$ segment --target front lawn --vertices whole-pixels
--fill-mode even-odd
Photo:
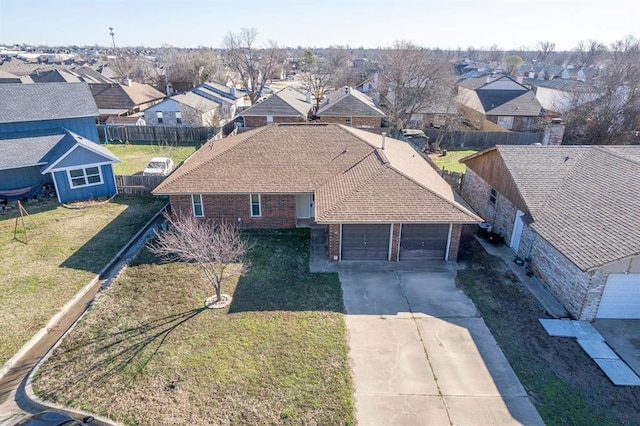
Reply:
[[[121,160],[121,163],[115,164],[114,167],[115,174],[120,175],[128,175],[141,174],[148,162],[154,157],[166,157],[171,158],[176,166],[177,166],[197,150],[196,149],[203,143],[199,142],[180,142],[179,145],[170,143],[135,141],[127,143],[115,143],[104,145],[108,149]]]
[[[460,173],[465,173],[466,169],[466,166],[458,161],[460,159],[473,154],[477,152],[477,150],[469,149],[464,150],[447,150],[447,155],[441,157],[440,154],[430,154],[431,159],[442,169],[449,171]]]
[[[244,232],[254,245],[248,256],[251,268],[246,276],[223,285],[223,292],[234,295],[233,304],[222,310],[203,309],[204,299],[214,293],[212,287],[204,283],[200,271],[192,264],[160,263],[146,250],[116,280],[40,370],[34,384],[37,394],[49,400],[81,408],[130,425],[290,424],[345,425],[354,424],[351,377],[348,363],[341,289],[337,274],[309,274],[309,234],[307,230]]]
[[[68,301],[95,276],[112,257],[164,204],[162,200],[149,198],[126,198],[116,197],[111,203],[79,210],[65,208],[52,200],[30,203],[25,206],[30,215],[25,221],[27,229],[25,236],[21,221],[18,228],[18,240],[13,239],[17,213],[0,215],[0,263],[2,270],[0,279],[0,365],[5,363],[25,343]]]
[[[621,387],[613,385],[591,358],[587,356],[574,339],[548,336],[537,319],[549,317],[539,303],[500,259],[487,254],[473,237],[464,237],[458,261],[467,262],[468,268],[458,272],[458,284],[474,302],[515,372],[547,425],[604,425],[639,424],[640,414],[640,387]]]

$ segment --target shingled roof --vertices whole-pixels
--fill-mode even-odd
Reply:
[[[51,83],[31,84],[12,83],[8,84],[0,84],[0,123],[24,122],[71,118],[90,117],[96,117],[99,113],[94,99],[86,83]],[[39,102],[33,102],[35,98]]]
[[[500,145],[462,160],[475,158],[491,150],[497,150],[528,208],[533,218],[532,228],[583,271],[593,270],[613,262],[640,254],[640,185],[638,181],[640,174],[640,146],[506,146]]]
[[[327,100],[320,107],[316,114],[318,116],[333,116],[384,117],[385,115],[375,104],[371,98],[355,89],[346,86],[332,92],[327,95]]]
[[[90,84],[91,91],[94,97],[99,109],[110,110],[116,110],[120,109],[129,110],[133,109],[137,106],[165,98],[163,93],[148,85],[135,82],[131,82],[131,86],[116,83],[112,84],[102,83],[94,83]]]
[[[313,105],[306,100],[306,95],[295,89],[290,87],[285,87],[271,96],[253,105],[238,115],[243,116],[264,116],[268,115],[281,117],[288,116],[295,117],[302,116],[306,117]]]
[[[207,143],[182,166],[154,190],[155,194],[163,195],[199,193],[204,194],[253,193],[316,193],[316,220],[321,223],[363,222],[372,223],[406,222],[423,223],[475,223],[481,220],[461,204],[450,187],[411,146],[404,142],[387,137],[384,142],[386,148],[382,149],[383,136],[335,124],[323,125],[272,125],[223,139]]]

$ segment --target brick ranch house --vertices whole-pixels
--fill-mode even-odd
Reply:
[[[456,260],[462,225],[478,223],[481,219],[462,205],[450,187],[416,151],[405,142],[336,124],[274,124],[206,144],[152,192],[157,195],[169,195],[173,211],[219,221],[232,221],[244,228],[289,228],[316,223],[327,227],[329,261],[431,259]]]
[[[378,128],[382,126],[385,115],[383,111],[378,108],[370,97],[350,87],[345,86],[327,94],[325,99],[314,115],[316,120],[323,123],[335,123],[355,127],[367,127]]]
[[[461,159],[467,167],[461,190],[464,199],[500,234],[518,257],[529,260],[528,267],[564,305],[571,314],[579,319],[611,318],[640,319],[640,186],[637,181],[640,174],[640,146],[498,146]]]

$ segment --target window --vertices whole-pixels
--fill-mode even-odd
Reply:
[[[512,116],[499,116],[497,119],[497,125],[510,130],[513,128],[514,117]]]
[[[157,112],[156,114],[157,116],[157,120],[158,124],[162,124],[163,122],[163,113],[161,112]]]
[[[251,210],[251,217],[260,217],[261,215],[261,205],[260,194],[251,194],[250,196]]]
[[[498,196],[498,193],[496,189],[492,188],[491,188],[489,201],[493,204],[496,204]]]
[[[102,178],[101,171],[99,166],[90,167],[77,169],[68,170],[68,176],[71,188],[77,188],[85,186],[97,185],[103,183]]]
[[[193,213],[194,217],[202,217],[204,216],[203,209],[202,198],[201,194],[192,194],[192,201]]]
[[[181,112],[177,112],[175,113],[176,119],[176,124],[182,124],[182,119]]]
[[[267,115],[266,118],[267,124],[272,124],[273,122],[273,116],[271,115]]]
[[[345,125],[350,126],[352,125],[352,117],[345,117]]]

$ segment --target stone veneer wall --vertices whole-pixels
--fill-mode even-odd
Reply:
[[[575,318],[582,320],[594,320],[604,289],[608,274],[601,272],[583,272],[544,239],[539,236],[535,235],[530,256],[531,260],[529,266],[530,270],[544,282],[549,289]],[[528,238],[534,235],[534,231],[528,231]]]
[[[493,226],[493,231],[501,235],[505,238],[505,244],[510,245],[517,211],[517,207],[506,198],[499,193],[495,204],[489,202],[492,187],[468,167],[461,185],[461,195],[482,218]]]

